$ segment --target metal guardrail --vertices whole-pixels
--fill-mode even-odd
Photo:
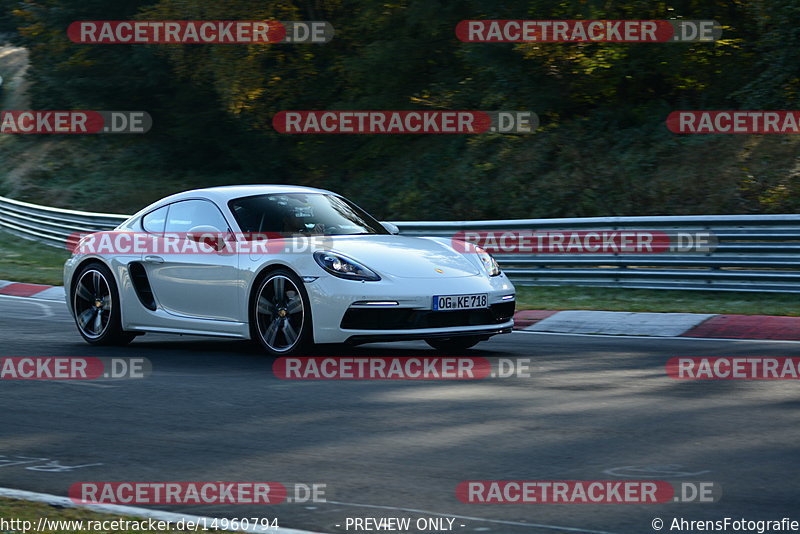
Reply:
[[[473,221],[439,221],[395,222],[403,235],[451,237],[459,231],[491,230],[568,231],[622,231],[713,232],[719,241],[715,251],[707,253],[668,252],[653,254],[618,253],[614,254],[551,254],[495,254],[496,258],[507,275],[518,285],[567,285],[669,289],[781,292],[800,293],[800,214],[744,215],[580,218]],[[45,207],[0,197],[0,228],[21,237],[63,248],[67,236],[77,232],[89,232],[115,229],[128,215],[94,213]]]
[[[112,230],[129,217],[128,215],[94,213],[48,207],[0,197],[0,228],[20,237],[40,242],[52,246],[64,248],[68,237],[73,234],[85,232],[93,232],[105,230]]]
[[[435,221],[396,223],[404,234],[450,236],[460,231],[494,230],[579,231],[651,231],[674,232],[712,232],[718,240],[716,250],[708,253],[690,252],[592,254],[494,254],[504,271],[517,285],[567,285],[640,288],[777,292],[800,292],[800,215],[781,214],[777,215],[748,215],[611,217],[445,222]]]

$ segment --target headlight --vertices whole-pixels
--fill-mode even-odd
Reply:
[[[494,258],[482,248],[476,246],[475,250],[480,260],[489,276],[497,276],[501,274],[500,268],[498,264]]]
[[[379,276],[367,267],[357,262],[338,253],[327,251],[318,251],[313,254],[315,260],[323,269],[337,277],[345,279],[364,281],[376,281],[381,280]]]

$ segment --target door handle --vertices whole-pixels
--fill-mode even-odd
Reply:
[[[144,257],[144,261],[148,263],[156,264],[160,264],[164,263],[165,260],[161,257],[159,256],[149,255]]]

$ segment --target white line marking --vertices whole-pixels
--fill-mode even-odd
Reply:
[[[13,295],[0,294],[0,298],[16,299],[20,300],[29,301],[40,301],[44,303],[51,303],[49,304],[58,303],[62,303],[66,305],[65,301],[49,299],[40,299],[33,296],[28,297]]]
[[[42,309],[43,313],[42,317],[27,318],[30,319],[36,319],[53,317],[54,315],[48,303],[55,302],[51,300],[42,300],[37,302],[38,299],[33,299],[29,297],[22,297],[7,295],[0,295],[2,297],[21,300],[26,301],[30,304],[38,306]],[[34,300],[34,303],[29,301]]]
[[[63,286],[52,286],[34,294],[36,298],[44,300],[56,301],[65,302],[65,292]]]
[[[54,495],[0,487],[0,497],[27,501],[38,502],[70,508],[82,508],[102,513],[114,514],[145,518],[151,518],[158,521],[165,521],[176,523],[181,520],[197,522],[203,520],[209,523],[215,518],[203,516],[198,516],[127,506],[108,504],[76,504],[71,499]],[[325,534],[317,532],[284,528],[271,528],[254,526],[248,529],[218,529],[231,532],[248,532],[278,534]]]
[[[55,382],[63,385],[80,386],[86,386],[98,388],[118,388],[121,386],[115,385],[103,384],[92,382],[85,381],[81,380],[70,380],[66,381],[59,381]]]
[[[636,465],[611,468],[603,471],[603,473],[613,476],[627,478],[655,478],[660,477],[668,479],[675,478],[697,476],[703,474],[710,473],[710,470],[706,470],[694,472],[676,471],[683,466],[676,464],[662,466],[636,466]]]
[[[328,504],[335,504],[345,506],[360,507],[377,509],[405,511],[405,512],[456,518],[465,520],[485,522],[515,526],[573,532],[591,534],[613,534],[611,532],[545,524],[531,523],[491,519],[468,516],[453,514],[447,514],[423,510],[409,508],[386,506],[351,503],[332,501],[327,501]]]
[[[535,322],[523,330],[568,333],[602,334],[611,335],[635,335],[661,337],[671,337],[680,336],[704,322],[717,316],[713,314],[679,313],[666,313],[611,311],[564,310]]]
[[[619,340],[630,339],[643,339],[656,341],[673,340],[706,341],[719,341],[749,343],[771,343],[800,344],[800,341],[790,340],[754,339],[726,338],[712,338],[698,337],[678,336],[674,337],[662,336],[642,336],[620,335],[590,334],[565,333],[557,332],[545,332],[531,331],[515,330],[511,333],[534,335],[574,336],[583,337],[599,337],[607,339],[615,339]]]

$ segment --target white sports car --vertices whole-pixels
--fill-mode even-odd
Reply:
[[[64,278],[67,302],[82,337],[91,344],[123,344],[146,332],[206,335],[258,340],[272,355],[298,354],[313,343],[351,343],[419,339],[440,350],[465,349],[493,335],[512,331],[516,290],[491,256],[480,249],[447,238],[402,236],[394,224],[379,222],[345,198],[325,190],[297,186],[257,185],[216,187],[177,193],[154,203],[127,219],[114,231],[84,236],[65,265]]]

